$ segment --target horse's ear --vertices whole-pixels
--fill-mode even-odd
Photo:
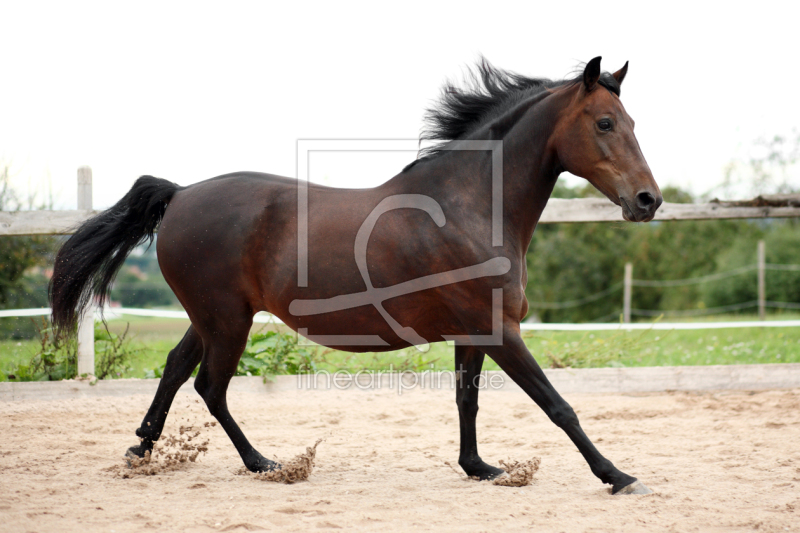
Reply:
[[[617,83],[621,85],[627,73],[628,67],[628,63],[626,60],[626,62],[622,68],[616,72],[612,74],[612,75],[617,82]]]
[[[589,61],[584,70],[583,77],[584,85],[587,91],[593,90],[599,80],[601,72],[600,68],[601,56],[598,56]]]

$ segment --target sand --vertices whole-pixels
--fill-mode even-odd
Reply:
[[[489,463],[542,459],[530,485],[510,488],[466,479],[449,465],[457,465],[458,423],[453,391],[417,390],[399,396],[394,391],[315,391],[267,394],[231,393],[228,404],[248,437],[265,456],[285,460],[302,453],[321,438],[310,479],[287,485],[240,474],[242,464],[227,436],[193,395],[178,395],[164,433],[178,435],[181,426],[201,429],[197,442],[207,442],[207,452],[164,472],[125,478],[118,473],[124,451],[137,442],[133,433],[152,398],[142,396],[0,403],[0,529],[4,532],[252,531],[379,530],[590,532],[647,531],[797,531],[800,527],[800,390],[747,393],[740,392],[568,395],[588,434],[614,463],[656,491],[648,496],[614,496],[594,477],[570,441],[521,392],[482,390],[478,429],[480,453]]]

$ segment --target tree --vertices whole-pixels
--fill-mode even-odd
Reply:
[[[58,239],[50,236],[0,236],[0,309],[27,307],[39,307],[47,305],[46,285],[48,280],[43,268],[52,263],[52,255]],[[24,205],[18,195],[9,184],[9,165],[4,165],[0,174],[0,211],[19,211]],[[28,319],[0,319],[0,337],[28,337],[33,335],[35,329]],[[27,203],[29,208],[35,205],[35,198],[30,197]],[[39,204],[39,208],[47,207]]]

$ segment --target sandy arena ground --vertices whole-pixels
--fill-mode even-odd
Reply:
[[[310,480],[292,485],[277,484],[238,474],[242,462],[219,425],[202,430],[211,443],[207,454],[175,471],[123,480],[114,470],[126,448],[137,442],[133,433],[152,398],[142,396],[0,403],[0,528],[3,532],[254,531],[312,531],[317,529],[475,531],[732,531],[799,531],[800,522],[800,390],[747,393],[672,393],[637,395],[569,395],[587,433],[617,466],[642,480],[656,492],[650,496],[613,496],[592,474],[570,441],[520,392],[482,391],[478,425],[480,453],[486,461],[539,457],[543,460],[532,486],[512,489],[464,479],[445,463],[457,464],[458,424],[453,391],[414,390],[399,397],[395,391],[330,391],[230,395],[229,405],[251,441],[268,457],[291,458],[324,436]],[[213,420],[196,396],[178,395],[164,433],[175,433],[181,424],[202,425]]]

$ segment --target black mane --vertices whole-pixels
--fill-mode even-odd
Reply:
[[[531,78],[495,67],[482,57],[474,68],[469,70],[465,77],[465,87],[460,88],[449,82],[442,89],[440,97],[433,107],[427,110],[424,119],[424,127],[419,141],[435,141],[432,145],[420,149],[417,159],[403,170],[407,170],[423,159],[429,159],[441,153],[445,145],[454,140],[463,138],[484,125],[499,117],[522,101],[555,87],[579,83],[582,81],[583,68],[578,68],[576,77],[555,81],[544,78]],[[611,74],[604,72],[598,83],[619,96],[621,86]]]

